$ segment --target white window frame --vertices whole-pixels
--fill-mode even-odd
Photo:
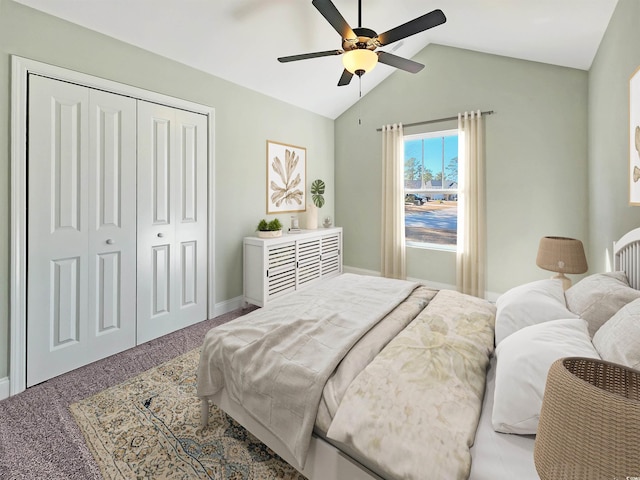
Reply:
[[[403,142],[421,139],[446,137],[451,136],[458,136],[458,146],[460,143],[460,134],[458,128],[416,134],[404,135]],[[457,249],[457,242],[453,245],[447,245],[423,242],[405,241],[406,247],[413,248],[448,251],[455,252]],[[403,201],[407,194],[429,194],[433,195],[448,194],[452,194],[459,195],[459,189],[411,189],[403,188]],[[457,221],[460,222],[460,216],[458,212]],[[460,172],[458,169],[458,180],[460,177]],[[443,164],[443,175],[445,168]],[[460,162],[457,167],[460,169]],[[460,145],[458,151],[460,151]],[[406,219],[405,226],[406,228]],[[404,188],[404,180],[403,185]]]

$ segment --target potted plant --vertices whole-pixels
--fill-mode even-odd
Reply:
[[[319,179],[317,179],[312,182],[310,190],[312,197],[312,203],[307,205],[307,211],[306,220],[308,229],[316,229],[318,225],[318,209],[322,207],[325,203],[323,195],[325,191],[325,182]]]
[[[260,221],[256,229],[260,238],[271,238],[280,237],[282,234],[282,225],[278,218],[268,222],[264,218]]]
[[[323,207],[325,201],[323,195],[325,191],[325,184],[323,180],[317,179],[312,182],[311,189],[312,199],[313,203],[318,209]],[[323,220],[323,226],[326,228],[331,227],[332,221],[330,216],[326,216]]]

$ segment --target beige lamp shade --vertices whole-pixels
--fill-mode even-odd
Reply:
[[[343,64],[346,70],[354,74],[361,74],[372,70],[376,65],[378,61],[378,57],[377,54],[370,50],[366,49],[355,49],[345,52],[343,55]]]
[[[583,245],[581,241],[576,239],[563,237],[548,236],[541,238],[536,261],[537,266],[543,269],[559,273],[554,277],[563,281],[563,285],[565,289],[571,286],[571,280],[564,275],[565,273],[574,274],[579,274],[587,271],[588,267]]]
[[[621,479],[640,478],[640,371],[597,359],[571,357],[558,360],[552,364],[548,374],[534,449],[535,466],[541,480],[602,479]]]

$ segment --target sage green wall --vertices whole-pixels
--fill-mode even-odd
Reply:
[[[640,207],[628,204],[629,134],[629,78],[640,65],[640,3],[636,0],[619,0],[589,73],[589,169],[589,262],[591,271],[604,271],[610,264],[612,242],[629,230],[640,226]]]
[[[495,115],[486,116],[487,264],[487,291],[496,294],[521,283],[548,277],[550,273],[536,268],[535,259],[540,236],[559,235],[587,239],[587,117],[588,73],[583,71],[430,44],[413,59],[427,65],[418,75],[396,72],[336,120],[336,220],[344,229],[344,263],[349,266],[374,271],[380,271],[381,137],[376,128],[384,124],[399,122],[408,123],[450,116],[466,110],[495,110]],[[408,249],[407,275],[440,284],[455,285],[455,254],[450,252]],[[452,122],[428,126],[432,130],[456,128],[457,124]],[[414,128],[404,133],[417,133],[419,129]],[[361,81],[366,84],[366,74]]]
[[[215,107],[215,176],[216,304],[242,295],[242,237],[253,233],[257,222],[266,215],[266,139],[307,147],[307,189],[314,178],[323,178],[327,185],[326,203],[321,215],[334,215],[334,121],[305,111],[180,64],[7,0],[0,0],[0,295],[0,380],[8,374],[9,274],[10,212],[10,58],[13,54]],[[285,225],[289,225],[289,213],[278,216]],[[201,46],[204,53],[209,49]]]

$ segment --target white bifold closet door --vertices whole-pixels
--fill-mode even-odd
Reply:
[[[207,310],[207,119],[204,115],[142,101],[138,101],[138,217],[137,224],[138,232],[137,263],[138,277],[137,332],[138,344],[206,319]]]
[[[136,344],[136,100],[126,97],[42,77],[31,75],[29,79],[27,310],[27,387],[132,346]]]

